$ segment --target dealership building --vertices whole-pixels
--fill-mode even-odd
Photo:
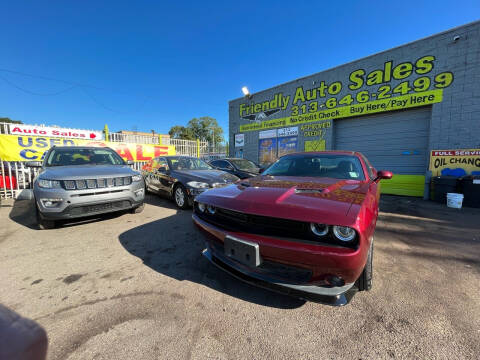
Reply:
[[[433,154],[447,156],[435,162],[446,168],[464,168],[467,174],[480,169],[480,157],[462,158],[468,155],[474,156],[480,147],[480,20],[330,69],[230,101],[229,106],[229,128],[230,154],[261,163],[270,163],[282,155],[292,152],[331,150],[352,150],[362,152],[377,169],[391,170],[395,174],[394,179],[382,182],[382,191],[386,193],[426,197],[431,176],[440,174],[430,165]]]

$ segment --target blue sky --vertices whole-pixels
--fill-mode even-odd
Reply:
[[[226,132],[228,128],[228,101],[241,96],[241,87],[247,85],[252,93],[261,90],[476,20],[480,17],[480,1],[421,1],[383,2],[346,1],[338,2],[316,1],[104,1],[1,1],[0,68],[19,72],[23,74],[0,71],[0,117],[8,117],[30,123],[97,129],[107,123],[111,130],[132,129],[165,133],[174,125],[184,125],[193,117],[214,116]]]

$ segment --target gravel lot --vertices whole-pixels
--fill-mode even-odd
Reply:
[[[78,223],[66,223],[60,228],[48,231],[36,231],[30,201],[3,201],[0,211],[0,302],[27,317],[35,319],[47,330],[49,337],[49,359],[278,359],[363,358],[480,359],[480,209],[450,209],[443,205],[410,198],[383,196],[375,241],[374,272],[374,289],[368,293],[358,293],[349,305],[339,308],[301,301],[244,284],[217,270],[202,257],[203,240],[191,223],[191,211],[177,211],[169,201],[148,194],[146,210],[141,214],[115,214]]]

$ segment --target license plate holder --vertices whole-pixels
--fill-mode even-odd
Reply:
[[[245,265],[252,267],[257,267],[261,264],[261,260],[259,248],[259,245],[256,243],[239,239],[231,236],[226,236],[224,243],[224,252],[226,256],[235,260]]]

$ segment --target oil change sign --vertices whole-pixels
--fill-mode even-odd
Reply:
[[[440,176],[442,170],[447,168],[451,169],[462,168],[470,175],[472,171],[476,171],[480,172],[480,149],[457,149],[455,150],[432,150],[430,158],[430,165],[429,169],[432,173],[433,176]]]
[[[441,72],[433,71],[436,59],[434,55],[426,55],[412,62],[395,63],[391,60],[384,63],[383,67],[367,73],[364,69],[358,69],[351,72],[346,79],[334,81],[330,83],[322,81],[309,88],[297,87],[293,93],[287,94],[280,92],[273,95],[270,99],[260,102],[249,101],[239,105],[239,117],[253,122],[239,126],[241,131],[251,131],[290,126],[312,122],[357,116],[382,112],[398,110],[427,105],[441,102],[443,98],[443,89],[449,87],[454,79],[453,73],[449,71]],[[269,120],[259,121],[280,111],[286,111],[289,116]],[[391,85],[392,80],[398,82],[395,86]]]
[[[124,160],[141,161],[146,161],[150,160],[154,157],[165,155],[175,155],[175,146],[165,146],[149,144],[121,143],[101,141],[93,141],[77,139],[66,139],[46,137],[6,135],[0,135],[0,159],[4,161],[41,161],[45,152],[53,146],[86,146],[109,147],[116,151]]]

